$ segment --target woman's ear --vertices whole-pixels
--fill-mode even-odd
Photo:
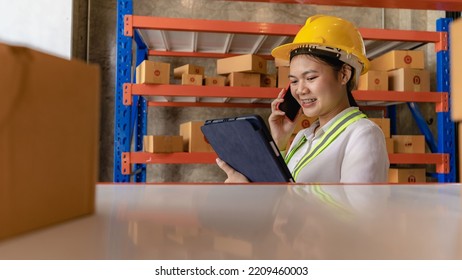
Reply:
[[[352,74],[352,69],[350,65],[344,64],[341,69],[340,71],[341,77],[341,81],[342,85],[346,85],[351,78]]]

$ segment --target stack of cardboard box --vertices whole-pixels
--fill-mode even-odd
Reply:
[[[174,68],[174,78],[177,79],[181,79],[181,84],[184,85],[199,85],[199,86],[203,84],[204,72],[204,67],[190,64],[185,64],[187,65],[179,66],[181,67]]]
[[[396,91],[419,92],[430,92],[430,79],[429,71],[424,69],[424,55],[423,51],[417,50],[395,50],[384,54],[372,60],[369,73],[361,77],[360,89],[367,90],[385,90]],[[423,135],[392,135],[393,153],[425,153],[425,140]],[[389,182],[404,183],[425,182],[425,168],[412,169],[396,168],[391,168],[389,175]],[[388,81],[383,81],[386,76]],[[384,84],[388,84],[387,89]]]
[[[271,86],[275,86],[276,82],[274,76],[267,75],[267,63],[265,59],[259,56],[251,54],[247,54],[245,55],[241,55],[220,59],[217,60],[217,66],[216,70],[218,75],[226,75],[227,79],[226,84],[230,86],[250,87]]]
[[[290,74],[289,67],[290,63],[289,61],[276,58],[275,61],[275,65],[277,69],[277,87],[280,88],[286,88],[289,84],[290,80],[289,79],[289,72]]]

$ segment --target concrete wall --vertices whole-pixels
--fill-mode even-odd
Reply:
[[[134,13],[140,15],[170,17],[283,23],[303,24],[308,16],[318,13],[340,16],[354,22],[358,27],[381,28],[393,28],[423,30],[435,30],[435,19],[444,16],[444,12],[428,11],[394,10],[371,8],[357,8],[288,4],[281,4],[194,0],[161,0],[151,1],[139,0],[134,2]],[[100,1],[75,0],[74,43],[75,55],[101,65],[103,73],[102,110],[101,125],[102,129],[100,167],[100,181],[112,181],[113,165],[113,142],[114,98],[116,55],[116,16],[117,4],[116,0]],[[258,113],[265,117],[269,115],[269,109],[233,109],[156,107],[149,109],[148,134],[178,134],[179,124],[191,120],[203,120],[216,117],[252,113]],[[147,182],[189,182],[224,181],[224,174],[214,165],[149,165]],[[405,106],[400,106],[400,123],[399,134],[417,134],[413,120]],[[214,69],[214,60],[187,58],[162,58],[158,60],[166,59],[174,67],[189,63],[206,65],[206,73]],[[428,123],[434,118],[434,110],[431,106],[423,110],[428,118]],[[434,70],[434,55],[430,55],[427,69]],[[435,131],[435,121],[430,127]]]

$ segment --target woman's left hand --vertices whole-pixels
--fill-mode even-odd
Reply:
[[[234,169],[225,162],[219,158],[217,158],[216,161],[218,166],[226,173],[228,177],[224,182],[227,183],[249,183],[249,181],[245,176]]]

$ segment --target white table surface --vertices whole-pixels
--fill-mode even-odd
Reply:
[[[259,185],[165,184],[97,184],[96,210],[94,214],[0,241],[0,259],[218,259],[462,259],[462,233],[461,184],[387,185]]]

